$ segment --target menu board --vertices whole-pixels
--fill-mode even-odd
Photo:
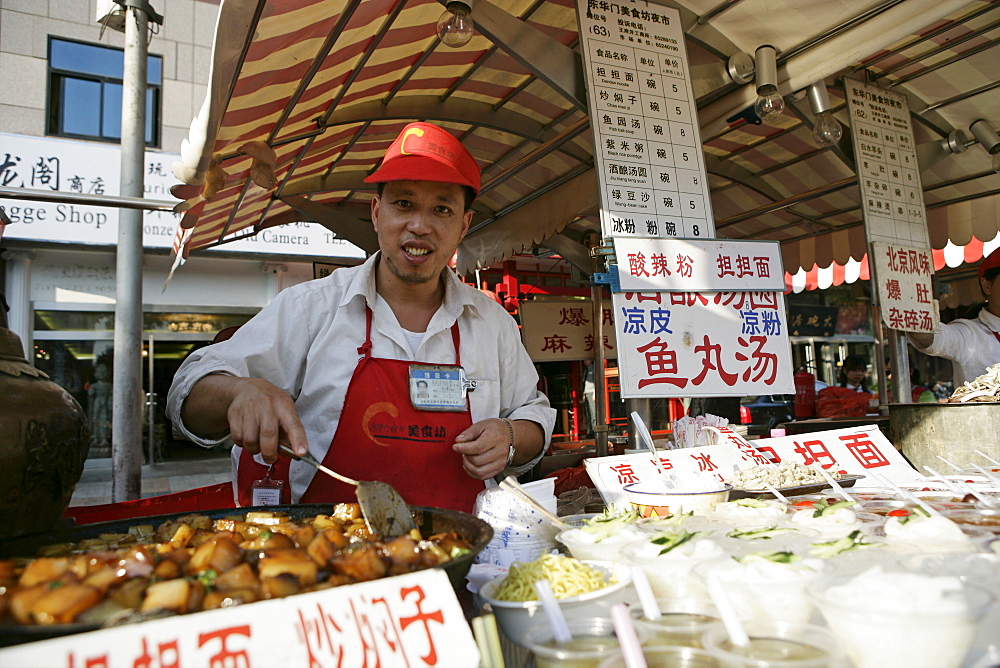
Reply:
[[[923,249],[930,248],[922,190],[906,96],[847,78],[845,82],[867,240],[897,244]]]
[[[936,330],[939,319],[938,307],[934,295],[932,280],[933,272],[933,262],[931,250],[873,241],[871,245],[877,292],[883,318],[888,326],[894,329],[905,331],[931,333]]]
[[[613,293],[619,357],[619,378],[622,398],[734,396],[794,393],[790,348],[782,293],[773,292],[644,292]]]
[[[577,1],[581,50],[584,58],[596,165],[600,187],[602,231],[605,237],[715,237],[715,231],[697,118],[680,15],[675,9],[627,0],[620,2]]]
[[[519,308],[523,343],[531,359],[536,362],[593,359],[595,354],[595,332],[591,302],[579,300],[533,300],[520,302]],[[611,308],[603,308],[603,355],[605,359],[617,358],[616,336]]]

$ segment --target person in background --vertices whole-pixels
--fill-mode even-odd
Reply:
[[[850,355],[844,361],[839,376],[838,383],[839,387],[851,389],[857,392],[869,392],[864,383],[865,378],[867,374],[867,362],[865,358],[859,355]]]
[[[936,402],[935,394],[925,385],[920,380],[920,373],[916,368],[911,368],[911,400],[915,403],[932,403]]]
[[[484,481],[500,473],[517,476],[537,463],[550,440],[556,413],[536,387],[539,378],[520,340],[517,323],[501,306],[474,287],[463,284],[448,266],[474,217],[470,206],[480,188],[480,171],[474,158],[456,138],[438,126],[421,122],[408,124],[388,149],[378,169],[364,181],[377,184],[378,193],[371,201],[371,216],[380,249],[362,264],[286,289],[228,340],[196,351],[179,368],[168,395],[168,414],[180,436],[209,447],[231,434],[233,440],[234,482],[240,505],[252,504],[254,484],[265,478],[284,481],[293,503],[354,502],[356,489],[320,474],[303,462],[278,457],[279,442],[300,455],[308,453],[334,471],[356,479],[385,481],[395,487],[409,504],[470,511]],[[435,385],[435,394],[454,401],[453,411],[421,410],[412,381],[443,371],[477,382],[466,399],[459,383]]]
[[[985,373],[986,368],[1000,362],[1000,248],[996,248],[981,263],[978,272],[979,283],[987,302],[975,319],[958,319],[946,324],[941,324],[938,332],[933,334],[907,333],[909,339],[917,349],[926,354],[952,360],[954,386],[956,387]]]

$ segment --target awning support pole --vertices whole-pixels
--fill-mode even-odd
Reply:
[[[122,209],[119,219],[116,274],[116,295],[114,345],[112,438],[112,499],[115,503],[141,498],[142,424],[144,393],[142,385],[142,260],[143,212],[135,209]],[[121,125],[121,171],[120,194],[126,197],[142,197],[144,188],[144,171],[148,16],[144,10],[134,6],[127,6],[125,21],[125,41]]]

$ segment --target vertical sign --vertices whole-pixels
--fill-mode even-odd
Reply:
[[[782,293],[772,292],[648,292],[613,293],[619,355],[619,375],[622,398],[733,396],[792,393],[794,389],[789,341]]]
[[[579,27],[584,60],[602,206],[600,215],[604,237],[715,237],[715,232],[693,93],[689,79],[687,54],[678,10],[635,0],[604,2],[596,0],[577,0]]]
[[[931,333],[935,331],[939,318],[932,285],[933,265],[931,250],[872,241],[871,247],[879,301],[885,322],[891,328],[904,331]]]
[[[876,287],[881,317],[890,328],[930,333],[936,327],[938,318],[930,287],[931,264],[927,261],[930,248],[924,203],[907,100],[900,94],[848,79],[845,83],[866,233],[871,259],[872,277]],[[912,268],[907,262],[912,253],[917,266]],[[904,285],[909,296],[902,302]]]
[[[531,359],[536,362],[593,359],[595,352],[595,330],[591,302],[579,300],[532,300],[520,302],[519,308],[523,343]],[[604,308],[603,313],[603,356],[607,359],[617,358],[616,341],[612,308]]]

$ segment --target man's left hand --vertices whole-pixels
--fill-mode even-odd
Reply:
[[[503,471],[506,465],[510,442],[510,432],[502,420],[491,418],[475,423],[456,437],[453,450],[463,455],[463,466],[467,473],[474,478],[486,480]]]

